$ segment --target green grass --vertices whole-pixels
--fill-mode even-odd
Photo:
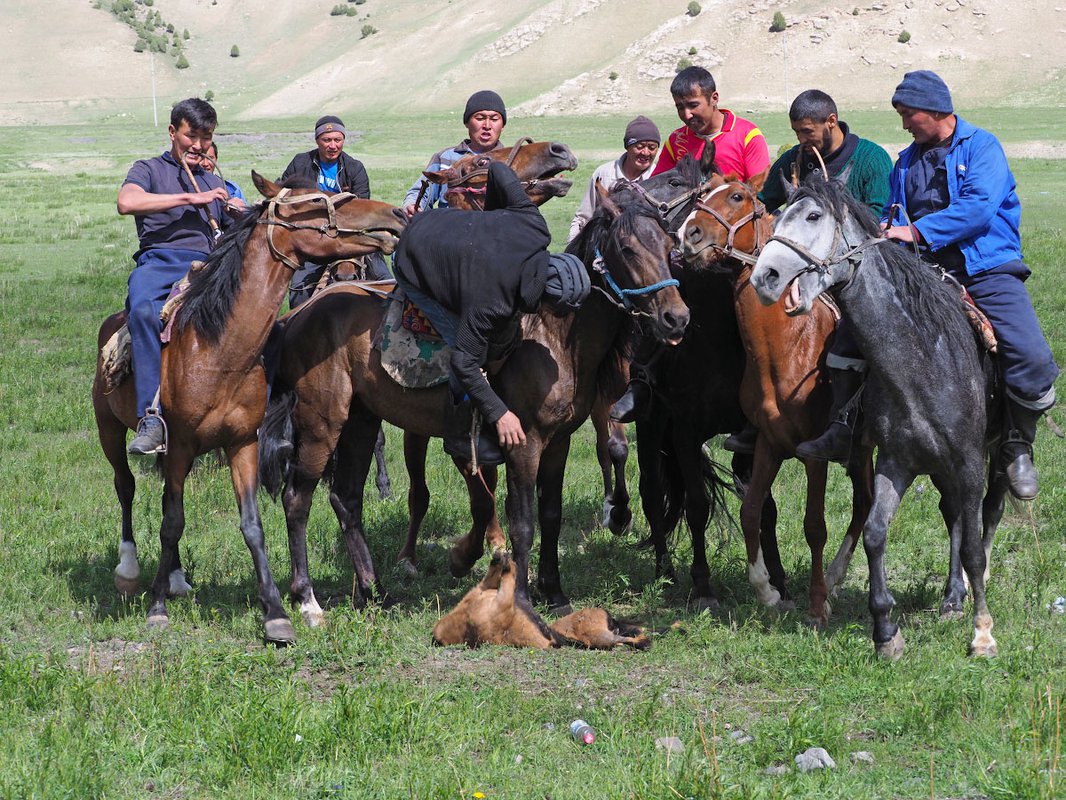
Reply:
[[[323,491],[318,494],[309,526],[310,561],[321,599],[329,600],[328,625],[313,631],[297,622],[298,644],[283,651],[263,647],[251,562],[240,534],[227,471],[207,457],[188,481],[182,556],[196,587],[194,598],[170,602],[172,626],[162,633],[145,630],[146,601],[118,599],[110,573],[117,561],[118,518],[110,471],[97,445],[89,397],[98,323],[122,303],[134,243],[133,222],[114,213],[115,194],[130,161],[165,148],[165,130],[67,128],[8,130],[0,147],[0,471],[0,797],[374,797],[735,798],[1050,798],[1063,795],[1061,707],[1066,690],[1066,618],[1045,608],[1066,590],[1066,456],[1063,443],[1042,429],[1037,449],[1043,489],[1033,508],[1007,514],[997,537],[989,599],[1002,655],[991,662],[967,659],[970,622],[941,622],[936,612],[948,557],[933,486],[909,493],[890,532],[888,568],[908,651],[897,665],[877,661],[869,639],[864,555],[859,551],[824,634],[802,623],[810,559],[802,537],[801,472],[792,464],[779,481],[781,551],[801,610],[782,618],[758,608],[747,582],[742,544],[735,535],[712,541],[712,576],[724,599],[720,614],[692,613],[687,606],[687,547],[678,550],[679,586],[655,583],[651,558],[635,544],[648,531],[638,510],[634,533],[619,540],[596,526],[601,497],[590,432],[583,428],[572,451],[564,492],[563,580],[577,606],[599,605],[659,625],[681,620],[684,631],[667,634],[644,654],[435,649],[428,642],[432,625],[472,584],[447,577],[447,544],[470,524],[462,483],[435,443],[428,468],[433,501],[419,548],[422,577],[406,583],[390,568],[407,526],[399,435],[389,431],[394,499],[367,503],[367,525],[376,562],[400,606],[356,612],[347,605],[353,577]],[[1066,163],[1033,160],[1013,163],[1025,209],[1025,243],[1036,306],[1060,363],[1066,356],[1062,182]],[[454,118],[412,125],[409,120],[374,120],[353,148],[367,165],[376,195],[396,203],[429,154],[461,133]],[[223,168],[248,190],[251,167],[273,178],[307,141],[303,120],[222,132]],[[512,120],[507,133],[568,141],[583,159],[575,180],[579,190],[596,164],[614,154],[623,119]],[[160,483],[140,474],[134,517],[145,580],[150,580],[158,557]],[[831,773],[770,776],[763,771],[810,746],[826,747],[839,766]],[[262,502],[272,568],[283,585],[288,573],[283,516],[277,504]],[[848,522],[850,491],[834,467],[826,511],[834,542]],[[571,197],[544,206],[557,242],[562,241],[577,200]],[[568,738],[566,725],[580,715],[598,730],[596,744],[581,749]],[[668,756],[653,744],[661,736],[679,736],[685,752]],[[873,130],[895,131],[892,114],[862,120]],[[874,765],[851,765],[851,752],[872,752]],[[729,735],[739,727],[755,739],[741,746]],[[1007,123],[1006,111],[970,117]],[[406,150],[391,147],[401,128]]]

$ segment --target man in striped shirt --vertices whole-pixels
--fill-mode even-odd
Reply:
[[[718,94],[713,76],[705,68],[693,66],[680,71],[671,83],[671,92],[679,118],[685,125],[674,131],[663,148],[653,174],[657,175],[672,168],[688,153],[698,160],[706,143],[712,140],[715,144],[715,163],[723,174],[735,173],[740,180],[747,181],[770,167],[768,147],[759,128],[749,121],[718,105]]]

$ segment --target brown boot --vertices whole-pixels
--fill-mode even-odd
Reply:
[[[1011,399],[1007,400],[1007,433],[1000,447],[999,456],[1007,477],[1011,494],[1019,500],[1028,501],[1035,499],[1039,491],[1038,476],[1033,460],[1033,444],[1035,440],[1037,422],[1045,411],[1031,409],[1019,404]]]

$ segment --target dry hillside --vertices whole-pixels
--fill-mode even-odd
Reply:
[[[190,69],[176,70],[173,57],[155,57],[155,86],[162,106],[175,98],[212,90],[230,118],[308,116],[325,107],[338,111],[413,113],[456,110],[473,89],[496,87],[517,114],[567,114],[668,110],[668,83],[682,58],[712,68],[726,104],[740,109],[782,106],[802,88],[823,87],[844,104],[862,107],[883,105],[905,70],[931,67],[946,77],[960,105],[1027,104],[1058,105],[1064,100],[1058,42],[1066,29],[1066,2],[967,0],[857,0],[832,4],[810,0],[700,0],[701,13],[689,17],[686,0],[365,0],[355,17],[329,15],[339,0],[154,0],[153,8],[180,31],[191,31],[185,47]],[[0,89],[0,124],[30,124],[54,121],[88,121],[150,108],[153,59],[133,51],[135,34],[92,0],[6,0],[0,4],[0,66],[6,79]],[[768,31],[774,12],[781,11],[790,25],[783,34]],[[378,30],[363,39],[360,31],[369,24]],[[909,43],[897,41],[903,30],[912,34]],[[235,43],[241,57],[229,57]]]

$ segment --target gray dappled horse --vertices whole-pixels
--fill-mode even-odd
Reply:
[[[956,291],[941,281],[936,269],[920,261],[911,250],[883,240],[871,213],[848,193],[842,181],[817,179],[794,191],[750,278],[763,303],[774,303],[785,293],[788,313],[808,313],[817,295],[832,288],[842,312],[848,318],[869,366],[863,400],[867,433],[878,446],[873,505],[862,534],[870,568],[870,605],[876,651],[890,660],[901,656],[904,638],[889,616],[894,601],[887,587],[884,557],[887,529],[908,487],[918,474],[928,474],[941,494],[940,509],[951,536],[949,572],[940,613],[961,616],[967,590],[963,570],[973,591],[975,632],[969,652],[993,657],[997,651],[985,594],[992,537],[1002,515],[1007,484],[990,447],[1000,435],[1000,399],[994,396],[994,363],[977,343]],[[982,504],[987,463],[988,489]]]

